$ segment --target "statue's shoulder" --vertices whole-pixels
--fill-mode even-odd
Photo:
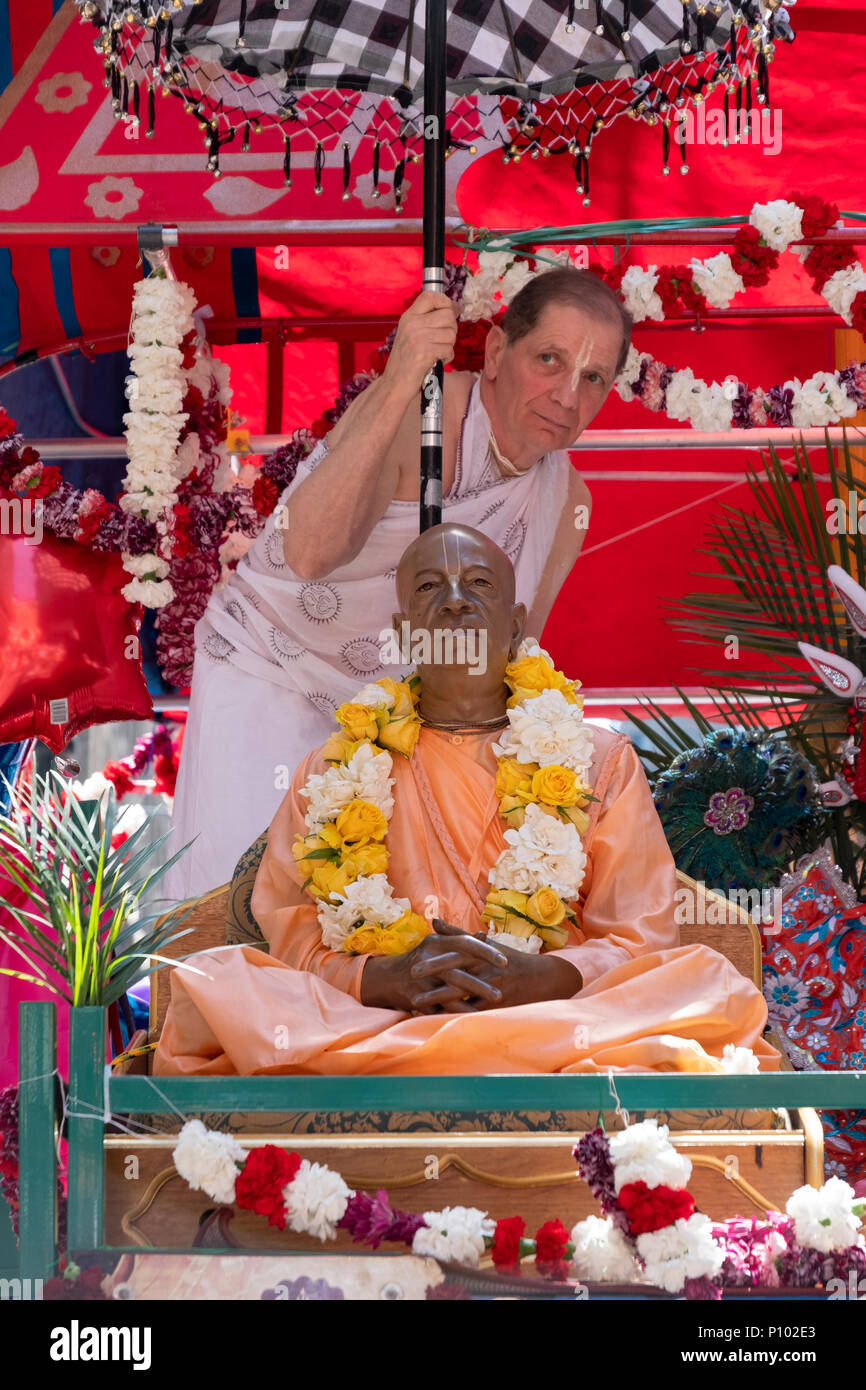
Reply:
[[[586,719],[585,724],[592,734],[593,746],[593,754],[589,772],[589,784],[595,789],[602,777],[606,780],[624,750],[632,746],[629,734],[609,728],[606,723],[597,723]]]

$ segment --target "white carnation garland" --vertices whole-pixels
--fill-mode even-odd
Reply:
[[[560,265],[572,265],[571,252],[543,250],[534,272],[516,250],[503,249],[494,241],[478,254],[479,271],[466,280],[460,316],[464,322],[490,318],[510,302],[527,281]],[[668,376],[664,396],[657,385],[658,404],[644,400],[649,409],[662,410],[672,420],[688,422],[695,430],[713,432],[732,429],[733,405],[743,384],[734,376],[709,383],[695,376],[689,367]],[[794,429],[823,427],[854,416],[863,404],[850,395],[844,373],[820,371],[803,381],[796,377],[783,382],[782,390],[792,392],[791,417]],[[693,258],[689,263],[693,285],[713,308],[727,308],[735,296],[747,288],[726,251],[703,259]],[[748,220],[768,246],[779,253],[788,250],[802,235],[803,210],[793,202],[782,199],[753,205]],[[620,296],[635,323],[666,318],[663,303],[657,292],[658,266],[629,266],[622,278]],[[852,323],[852,304],[857,295],[866,290],[866,270],[860,263],[835,271],[818,292],[849,327]],[[659,379],[666,370],[652,355],[630,347],[628,359],[613,385],[624,402],[634,401],[641,371],[653,370]],[[813,248],[804,244],[793,251],[804,262]],[[753,426],[768,423],[759,402],[762,419],[752,418]]]

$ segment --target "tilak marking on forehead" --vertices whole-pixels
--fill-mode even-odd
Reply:
[[[461,564],[460,543],[460,535],[459,531],[450,533],[443,531],[441,537],[443,548],[443,563],[445,572],[448,579],[451,580],[459,576]],[[450,534],[456,542],[457,556],[457,569],[452,571],[449,567],[449,558],[447,552],[446,537]]]
[[[594,349],[594,342],[587,337],[581,350],[577,355],[575,359],[575,364],[570,383],[572,391],[576,391],[579,383],[580,376],[584,368],[588,365]]]

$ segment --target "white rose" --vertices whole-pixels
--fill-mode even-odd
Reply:
[[[488,930],[487,939],[494,945],[503,945],[515,950],[529,954],[536,954],[540,952],[543,944],[541,938],[534,933],[526,938],[516,937],[506,931],[497,931],[492,927]]]
[[[598,1283],[631,1283],[638,1279],[640,1271],[630,1247],[621,1232],[610,1219],[591,1216],[573,1226],[570,1237],[574,1250],[572,1265],[578,1279]]]
[[[638,266],[630,266],[624,275],[621,284],[621,292],[626,308],[636,323],[648,318],[656,320],[664,320],[664,311],[661,299],[655,292],[658,276],[657,268],[653,266],[646,268]]]
[[[499,856],[490,869],[488,876],[491,886],[496,889],[504,889],[529,894],[534,893],[538,888],[546,886],[538,859],[530,860],[520,856],[512,850],[505,850]]]
[[[732,402],[725,396],[723,387],[718,382],[713,382],[708,385],[701,382],[698,392],[692,393],[692,400],[689,417],[692,428],[700,431],[713,432],[730,430],[733,417]]]
[[[706,1277],[711,1279],[719,1273],[725,1260],[725,1251],[712,1239],[712,1219],[701,1213],[695,1213],[686,1220],[681,1218],[669,1226],[657,1231],[640,1235],[637,1239],[638,1252],[644,1263],[646,1277],[652,1283],[672,1293],[681,1292],[686,1280]]]
[[[784,200],[775,200],[765,204],[755,204],[749,218],[750,225],[756,227],[766,244],[776,251],[785,251],[790,243],[802,239],[802,209],[795,204]]]
[[[496,1224],[483,1212],[476,1208],[446,1207],[440,1212],[433,1211],[423,1213],[427,1226],[419,1228],[413,1239],[412,1250],[414,1254],[476,1267],[485,1250],[485,1236],[493,1236]]]
[[[382,686],[372,683],[363,687],[353,698],[353,703],[364,705],[370,708],[377,708],[382,707],[393,708],[395,700]]]
[[[692,407],[698,390],[693,372],[688,367],[675,372],[668,385],[666,392],[666,412],[669,418],[681,421],[690,420]]]
[[[173,1161],[180,1176],[194,1189],[203,1191],[218,1203],[228,1205],[234,1202],[237,1171],[236,1163],[245,1161],[246,1152],[232,1135],[208,1130],[200,1120],[196,1119],[184,1123],[173,1152]]]
[[[736,1047],[732,1044],[727,1044],[724,1048],[721,1063],[722,1071],[729,1074],[757,1074],[760,1069],[758,1059],[750,1048]]]
[[[745,285],[739,274],[734,270],[730,255],[725,251],[703,261],[693,258],[689,263],[694,285],[712,307],[725,308],[736,294],[744,290]]]
[[[615,1189],[618,1194],[622,1187],[642,1180],[651,1188],[661,1185],[677,1188],[685,1187],[691,1174],[692,1165],[689,1159],[678,1152],[670,1142],[668,1126],[660,1125],[654,1118],[630,1125],[625,1129],[610,1136],[609,1142],[611,1158],[614,1166]]]
[[[352,1191],[338,1174],[326,1166],[303,1159],[292,1181],[284,1188],[283,1193],[289,1225],[292,1230],[311,1235],[322,1241],[333,1240],[336,1236],[338,1222],[345,1213]]]
[[[836,1250],[844,1250],[857,1243],[861,1219],[851,1210],[857,1201],[853,1187],[834,1175],[819,1190],[809,1186],[802,1186],[794,1192],[786,1204],[786,1212],[794,1221],[796,1239],[802,1246],[826,1253]]]
[[[518,259],[502,279],[501,288],[502,302],[507,306],[520,290],[534,277],[534,273],[531,269],[526,259]]]
[[[500,306],[493,296],[499,289],[499,280],[485,271],[467,279],[462,298],[460,317],[462,321],[472,321],[493,317]]]

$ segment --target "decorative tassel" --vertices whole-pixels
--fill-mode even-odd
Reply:
[[[147,91],[148,123],[146,132],[146,137],[153,137],[155,125],[155,95],[154,88],[148,84]]]
[[[240,4],[238,28],[238,37],[235,44],[235,48],[242,49],[246,47],[244,36],[247,14],[247,0],[240,0]]]
[[[687,151],[686,130],[686,125],[685,121],[678,122],[679,129],[675,137],[680,151],[680,157],[681,163],[680,172],[684,175],[689,172],[689,167],[686,158]]]
[[[395,211],[399,213],[402,209],[402,188],[405,166],[405,157],[397,163],[395,170],[393,185],[395,200]]]
[[[697,11],[696,20],[696,37],[695,42],[696,44],[697,56],[702,58],[704,55],[704,44],[705,40],[704,31],[704,17],[699,6]]]
[[[723,108],[724,130],[723,138],[721,143],[726,148],[729,144],[730,113],[729,110],[729,96],[727,86],[723,88]]]
[[[285,136],[283,165],[284,181],[286,188],[292,188],[291,169],[291,149],[290,136]]]
[[[567,8],[566,32],[570,34],[574,32],[575,28],[574,20],[575,6],[575,0],[569,0]]]
[[[343,142],[343,188],[342,201],[348,201],[351,195],[349,189],[351,169],[350,152],[348,143]]]
[[[624,9],[622,38],[624,42],[629,42],[631,38],[630,29],[631,7],[631,0],[624,0],[623,9]]]
[[[111,72],[111,84],[112,106],[116,120],[120,115],[121,75],[118,66],[113,66]]]
[[[210,136],[208,160],[208,169],[216,175],[219,171],[219,141],[218,124],[214,123],[210,129]]]
[[[132,85],[133,99],[133,108],[135,121],[136,125],[140,123],[140,84],[134,81]]]
[[[128,114],[129,99],[129,83],[127,78],[125,75],[123,78],[121,104],[121,112],[124,114]]]
[[[603,7],[603,0],[596,0],[596,19],[595,34],[600,37],[604,35],[605,31]]]
[[[748,135],[751,136],[752,120],[752,92],[751,75],[748,75],[746,83],[746,130]]]
[[[374,140],[373,151],[373,165],[372,169],[373,197],[377,199],[380,195],[378,188],[379,176],[380,148],[380,143],[378,139]]]
[[[740,121],[741,109],[741,100],[742,90],[741,85],[738,80],[736,87],[735,96],[735,128],[734,141],[739,143],[741,136],[741,125]]]
[[[162,22],[158,21],[153,30],[153,68],[156,72],[159,67],[162,39]]]
[[[690,38],[689,20],[688,9],[683,7],[683,24],[680,45],[681,52],[686,55],[692,51],[692,44]]]
[[[317,141],[314,159],[315,184],[314,191],[315,194],[321,194],[323,190],[321,179],[325,160],[324,151],[321,143]]]
[[[241,148],[243,152],[248,152],[250,147],[249,139],[250,133],[250,122],[246,121],[244,128],[243,139]]]
[[[669,124],[663,121],[662,126],[663,175],[668,176],[670,171],[669,164],[671,137]]]
[[[757,63],[758,101],[761,105],[769,103],[769,72],[767,60],[762,50],[758,52]]]
[[[170,17],[166,23],[164,46],[164,53],[166,65],[170,63],[173,53],[173,38],[174,22]]]

